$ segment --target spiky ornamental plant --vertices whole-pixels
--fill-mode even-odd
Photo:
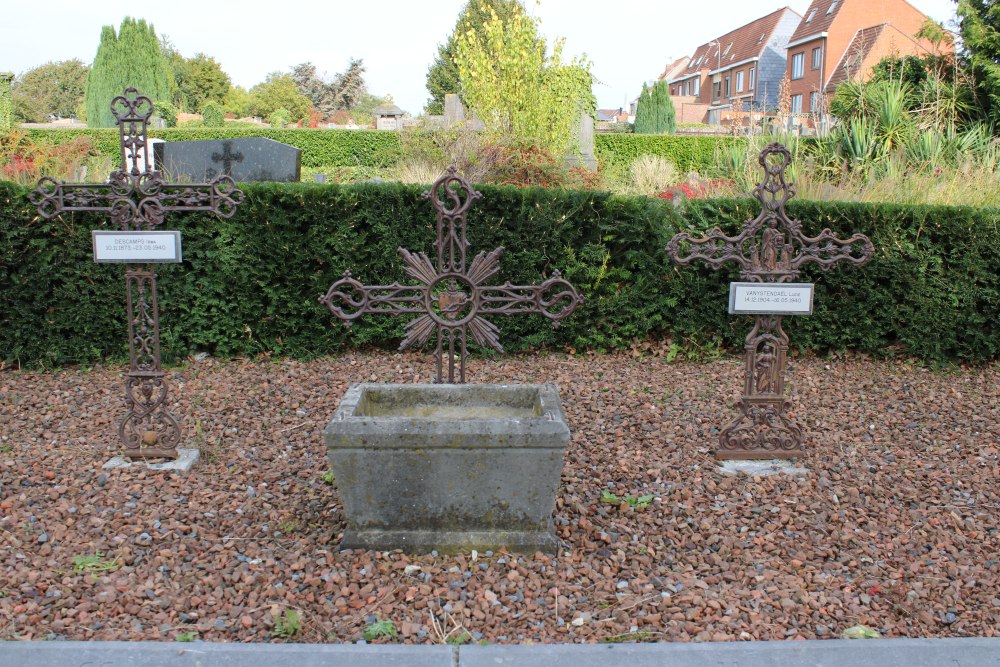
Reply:
[[[154,100],[170,100],[172,92],[172,76],[170,67],[160,48],[160,42],[152,25],[141,19],[125,17],[116,35],[114,26],[104,26],[95,59],[88,75],[85,102],[87,119],[89,127],[114,127],[116,123],[110,107],[111,101],[129,87],[134,87],[142,94]]]

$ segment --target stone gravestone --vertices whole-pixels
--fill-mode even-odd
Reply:
[[[578,132],[578,154],[571,156],[568,162],[573,166],[580,166],[596,172],[597,170],[597,162],[594,153],[595,149],[594,130],[594,120],[587,112],[582,112],[577,130]]]
[[[154,146],[155,162],[159,169],[174,180],[209,181],[218,176],[228,176],[238,182],[268,181],[285,182],[299,182],[301,173],[301,150],[283,143],[263,137],[250,137],[233,139],[167,142]]]

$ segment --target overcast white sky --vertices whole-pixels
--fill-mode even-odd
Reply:
[[[308,60],[331,76],[345,68],[350,57],[364,59],[369,92],[380,95],[391,94],[398,106],[415,115],[421,112],[428,96],[424,85],[427,69],[454,26],[465,0],[404,0],[296,2],[245,0],[238,4],[216,0],[153,0],[132,4],[114,0],[97,2],[12,0],[0,12],[0,70],[19,73],[46,62],[76,58],[89,64],[95,56],[103,24],[118,27],[126,14],[152,22],[158,35],[167,35],[185,57],[201,52],[214,57],[236,84],[249,88],[269,74]],[[782,1],[752,0],[604,0],[527,0],[524,5],[541,20],[542,32],[548,38],[566,37],[565,56],[588,55],[598,84],[593,88],[600,108],[617,108],[639,93],[642,82],[656,77],[668,61],[691,53],[696,46],[783,6]],[[951,28],[956,14],[954,0],[911,0],[912,5]],[[810,0],[784,0],[793,9],[804,14]]]

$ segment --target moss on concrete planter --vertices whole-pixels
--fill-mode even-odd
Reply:
[[[423,385],[359,384],[350,388],[325,432],[329,459],[343,505],[347,524],[341,548],[386,550],[401,549],[410,553],[506,548],[522,552],[557,551],[551,517],[569,435],[555,385]]]

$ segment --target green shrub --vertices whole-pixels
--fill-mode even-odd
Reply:
[[[204,104],[202,110],[202,116],[205,128],[221,128],[224,124],[224,111],[222,107],[213,101],[209,101]]]
[[[696,171],[705,175],[718,175],[715,162],[717,146],[746,140],[740,138],[722,137],[660,135],[651,135],[616,133],[595,135],[595,152],[602,169],[620,173],[626,172],[630,164],[642,155],[654,155],[665,159],[673,163],[681,173]]]
[[[268,121],[272,128],[276,128],[280,129],[288,126],[290,122],[290,113],[285,108],[279,108],[270,114]]]
[[[155,111],[155,115],[161,117],[168,128],[176,127],[177,121],[176,109],[171,102],[164,100],[154,102]]]
[[[245,184],[246,200],[229,221],[206,214],[172,215],[166,227],[182,231],[184,263],[158,267],[164,358],[169,363],[200,349],[222,356],[270,353],[307,358],[370,344],[395,348],[409,318],[368,315],[346,330],[315,299],[348,269],[365,284],[410,283],[395,248],[430,252],[435,234],[431,206],[419,196],[426,187],[366,183],[352,186],[300,184]],[[700,231],[718,225],[732,235],[760,209],[752,199],[690,200],[680,209],[663,200],[612,195],[605,192],[478,186],[484,195],[469,214],[469,238],[472,252],[505,246],[498,283],[536,284],[556,268],[578,288],[587,301],[555,330],[541,316],[492,317],[509,352],[545,346],[604,349],[628,347],[633,341],[669,333],[677,339],[717,340],[739,350],[752,320],[727,315],[728,282],[738,279],[737,270],[672,265],[663,248],[680,229]],[[785,319],[793,347],[812,350],[853,349],[877,355],[906,354],[929,360],[988,361],[1000,352],[1000,211],[993,209],[793,201],[789,209],[811,235],[827,226],[842,237],[856,231],[870,235],[877,251],[869,266],[822,271],[808,267],[801,280],[816,283],[814,315]],[[121,267],[92,262],[90,230],[108,225],[104,214],[68,214],[51,221],[39,218],[23,187],[4,181],[0,193],[0,359],[38,365],[128,358],[122,327],[124,300]]]

